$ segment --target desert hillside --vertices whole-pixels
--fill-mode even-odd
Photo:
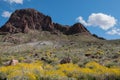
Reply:
[[[94,35],[83,25],[80,23],[76,23],[70,26],[71,25],[64,25],[57,23],[53,22],[51,17],[44,14],[33,9],[19,9],[21,10],[16,10],[11,16],[7,22],[0,28],[0,80],[63,80],[116,80],[120,80],[120,40],[107,40],[94,34]]]

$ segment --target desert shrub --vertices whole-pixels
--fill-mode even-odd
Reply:
[[[17,59],[21,62],[25,60],[25,58],[24,57],[20,57]]]
[[[110,63],[106,63],[105,66],[109,68],[115,66],[115,63],[113,62],[108,62]]]
[[[92,61],[93,62],[89,62],[83,67],[79,67],[79,65],[71,63],[63,64],[52,65],[50,64],[44,63],[40,61],[35,61],[35,62],[30,64],[26,63],[20,63],[14,66],[6,66],[0,67],[0,80],[5,80],[3,79],[12,80],[120,80],[120,68],[118,67],[111,67],[109,68],[101,65],[97,63]]]
[[[49,51],[47,51],[43,57],[40,59],[49,64],[53,64],[53,65],[57,63],[58,61],[58,57],[57,59],[56,55]]]
[[[63,72],[67,77],[71,77],[76,78],[79,74],[79,66],[71,63],[66,63],[68,64],[61,64],[57,66],[58,70]]]
[[[36,78],[35,74],[31,73],[26,73],[18,72],[14,72],[12,73],[8,76],[8,80],[36,80]]]
[[[5,80],[7,76],[5,73],[0,72],[0,80]]]
[[[80,60],[81,59],[77,56],[73,56],[72,58],[72,62],[75,64],[79,62]]]
[[[0,67],[2,64],[2,60],[0,55]]]

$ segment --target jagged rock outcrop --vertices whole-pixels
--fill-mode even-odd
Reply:
[[[3,25],[0,29],[1,32],[16,33],[22,32],[23,33],[27,33],[31,31],[32,30],[44,31],[48,31],[53,32],[57,34],[60,32],[64,34],[70,35],[78,33],[90,34],[90,32],[82,25],[83,24],[77,23],[72,26],[64,26],[60,24],[56,23],[53,23],[51,17],[45,15],[33,9],[19,9],[21,10],[16,10],[11,16],[9,20],[7,21],[5,25]]]
[[[90,32],[80,23],[77,23],[75,24],[69,28],[69,30],[67,32],[68,35],[79,33],[88,34],[89,36]]]
[[[16,10],[11,16],[7,23],[3,26],[2,25],[1,31],[5,32],[16,33],[21,32],[25,33],[29,32],[30,28],[32,30],[36,30],[34,29],[39,30],[44,30],[51,31],[53,27],[53,24],[51,18],[49,16],[45,16],[45,15],[33,9],[23,9],[19,10]]]
[[[65,34],[67,33],[65,32],[68,32],[70,28],[70,26],[64,26],[60,24],[56,23],[54,23],[54,29],[59,31]]]

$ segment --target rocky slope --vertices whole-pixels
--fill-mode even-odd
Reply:
[[[87,35],[91,35],[90,33],[82,24],[78,23],[77,23],[72,26],[66,26],[56,23],[53,22],[51,18],[51,17],[45,15],[33,9],[19,9],[21,10],[16,10],[11,16],[9,20],[7,21],[5,25],[3,25],[0,29],[1,32],[16,33],[22,32],[23,33],[28,33],[32,30],[43,31],[47,31],[51,32],[55,34],[63,33],[64,34],[70,35],[78,33],[82,33]]]

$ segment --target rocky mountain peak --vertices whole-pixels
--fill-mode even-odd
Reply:
[[[72,26],[71,26],[68,32],[68,34],[72,34],[81,33],[90,34],[90,32],[80,23],[76,23]]]
[[[23,33],[27,33],[31,30],[45,31],[56,32],[58,33],[61,32],[64,34],[70,35],[78,33],[83,33],[90,34],[89,32],[82,24],[78,23],[77,23],[72,26],[70,26],[66,25],[68,26],[60,25],[62,24],[52,22],[52,20],[50,16],[47,16],[33,9],[29,9],[31,8],[27,9],[23,9],[17,10],[14,12],[12,14],[9,20],[7,21],[5,25],[3,25],[0,29],[1,32],[16,33],[22,32]]]

